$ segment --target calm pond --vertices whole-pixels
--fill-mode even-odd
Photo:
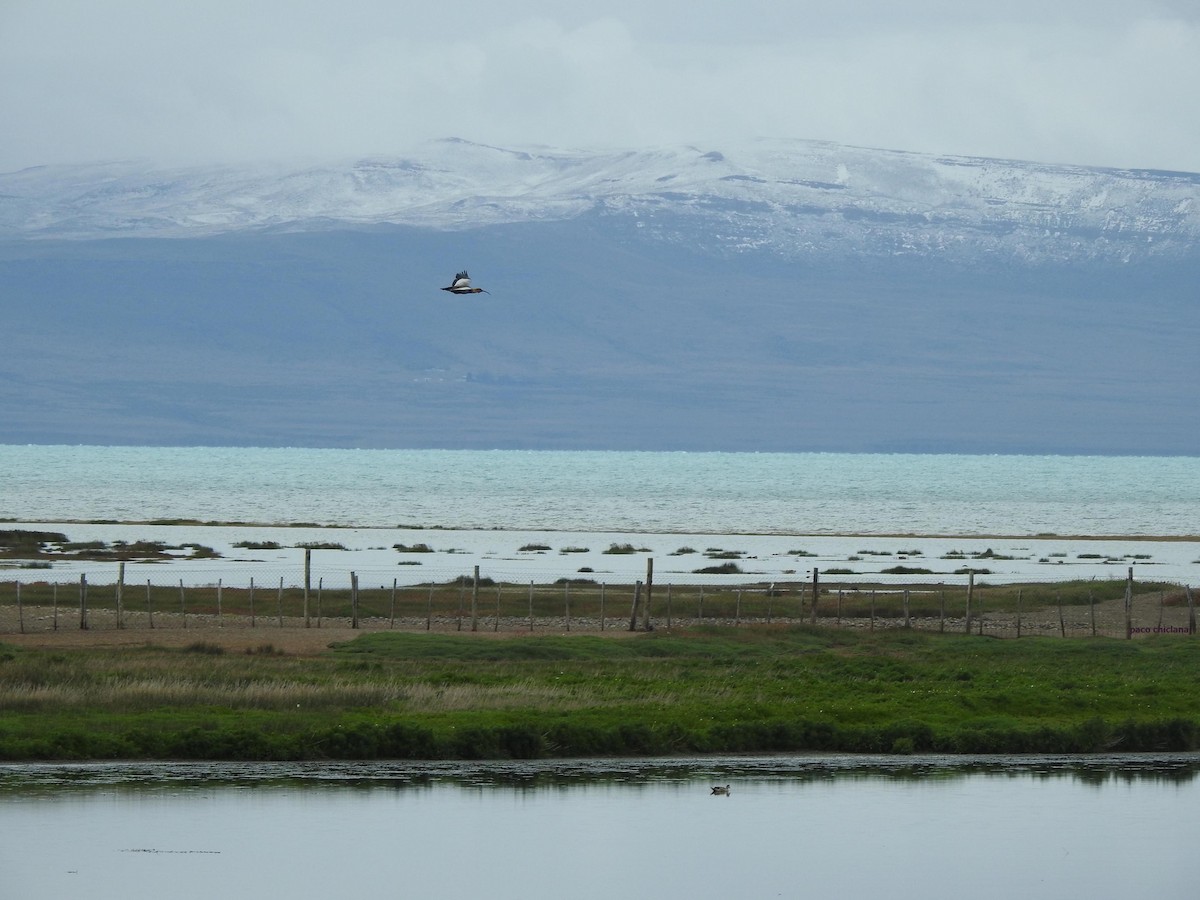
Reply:
[[[1030,757],[816,757],[460,763],[251,764],[159,763],[0,765],[0,896],[14,900],[140,898],[316,898],[348,896],[439,898],[913,898],[1193,898],[1200,895],[1191,851],[1200,810],[1200,754],[1162,756]],[[727,797],[710,792],[717,785],[731,785]]]

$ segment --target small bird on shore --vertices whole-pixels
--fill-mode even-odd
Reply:
[[[450,285],[440,289],[456,294],[464,294],[491,293],[481,288],[471,286],[468,272],[464,270],[456,274]]]
[[[730,795],[730,785],[727,784],[723,786],[713,786],[711,789],[711,794],[716,795]]]

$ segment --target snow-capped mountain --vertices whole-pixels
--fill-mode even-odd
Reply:
[[[806,142],[754,141],[735,146],[616,152],[497,148],[448,139],[403,156],[332,165],[157,168],[131,163],[43,167],[0,176],[0,442],[731,450],[822,450],[1194,454],[1200,441],[1194,358],[1200,335],[1200,175],[941,157]],[[489,294],[458,298],[438,290],[464,267]]]
[[[450,139],[429,143],[402,157],[362,159],[344,164],[224,166],[166,169],[128,162],[35,168],[0,175],[0,238],[194,237],[265,230],[306,231],[396,225],[442,230],[606,216],[648,238],[723,253],[763,251],[790,259],[911,256],[1041,262],[1080,260],[1124,262],[1194,256],[1200,246],[1200,174],[1107,169],[976,158],[936,156],[805,141],[757,140],[721,149],[689,147],[619,151],[507,149]]]

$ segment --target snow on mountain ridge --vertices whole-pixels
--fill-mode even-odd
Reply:
[[[0,175],[0,233],[16,237],[88,238],[118,235],[179,237],[284,227],[291,230],[393,224],[448,230],[527,221],[569,219],[588,213],[636,217],[658,239],[710,243],[713,249],[767,248],[786,255],[834,251],[850,253],[943,253],[953,246],[1029,258],[1105,257],[1127,260],[1135,255],[1193,253],[1200,240],[1200,174],[1117,170],[867,149],[813,141],[757,140],[719,151],[691,147],[605,151],[493,147],[453,138],[427,143],[405,157],[368,157],[349,163],[301,167],[265,164],[164,169],[129,163],[42,167]]]

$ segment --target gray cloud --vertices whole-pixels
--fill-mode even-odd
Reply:
[[[498,143],[618,146],[686,142],[719,145],[758,135],[810,138],[900,149],[1122,166],[1200,170],[1195,84],[1200,84],[1200,11],[1184,0],[1011,1],[1002,5],[922,0],[902,6],[890,2],[722,0],[701,6],[681,0],[605,0],[565,12],[551,0],[487,3],[458,0],[416,7],[392,2],[207,2],[186,7],[145,0],[9,0],[0,6],[0,170],[49,162],[132,156],[170,162],[276,157],[318,157],[400,152],[420,140],[451,135]]]

